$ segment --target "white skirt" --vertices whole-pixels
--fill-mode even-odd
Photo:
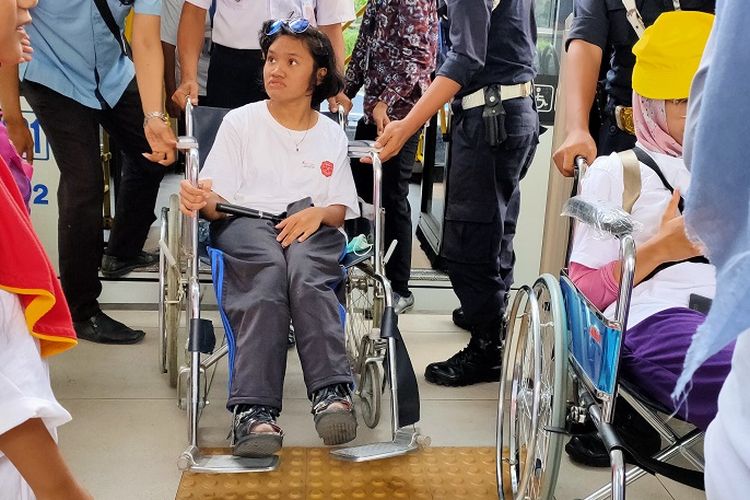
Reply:
[[[0,289],[0,435],[33,418],[41,418],[54,440],[57,441],[57,427],[71,420],[70,414],[57,402],[51,389],[48,365],[41,357],[39,343],[28,331],[20,302],[16,295]],[[0,500],[30,500],[34,498],[32,491],[9,460],[0,451]]]

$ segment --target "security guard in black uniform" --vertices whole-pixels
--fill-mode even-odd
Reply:
[[[567,138],[553,156],[557,167],[566,176],[572,175],[575,156],[581,155],[591,162],[598,156],[631,149],[635,143],[632,116],[632,72],[635,61],[632,48],[644,28],[652,24],[661,13],[677,9],[696,10],[713,13],[715,9],[715,0],[575,0],[573,24],[566,41],[567,50],[565,91],[566,107],[565,125]],[[601,124],[597,137],[593,137],[589,127],[589,114],[593,104],[600,116]],[[597,93],[597,82],[599,78],[602,60],[605,55],[610,57],[603,87]]]
[[[454,290],[460,300],[465,321],[470,325],[471,339],[467,347],[446,361],[429,364],[425,374],[427,381],[442,385],[459,386],[500,379],[502,322],[514,264],[513,241],[520,204],[519,182],[530,165],[538,143],[539,121],[533,97],[534,61],[536,50],[536,29],[533,0],[446,0],[451,47],[431,86],[404,120],[390,122],[376,144],[383,147],[382,156],[386,161],[445,103],[452,99],[453,118],[442,256],[446,262]]]

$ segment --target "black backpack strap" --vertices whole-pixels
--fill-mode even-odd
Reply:
[[[673,186],[668,181],[658,165],[650,155],[636,146],[633,151],[640,162],[649,167],[659,178],[664,186],[673,194],[674,190]],[[684,211],[684,199],[681,195],[678,205],[678,208],[681,213]]]
[[[126,57],[130,57],[129,48],[121,29],[115,20],[110,8],[109,7],[106,0],[93,0],[96,6],[105,23],[117,41],[120,47],[122,52]]]

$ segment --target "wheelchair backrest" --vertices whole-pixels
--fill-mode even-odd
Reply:
[[[613,395],[617,382],[617,370],[619,359],[622,334],[622,328],[616,323],[609,320],[588,301],[565,274],[561,272],[560,283],[567,315],[568,343],[570,354],[575,361],[582,375],[588,379],[589,385],[597,390],[609,395]]]
[[[194,134],[199,146],[199,153],[200,167],[202,168],[206,158],[213,144],[220,125],[224,117],[231,109],[225,108],[220,108],[204,106],[198,106],[193,109],[193,120]]]

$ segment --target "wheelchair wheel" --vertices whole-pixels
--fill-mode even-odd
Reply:
[[[370,428],[374,428],[379,424],[383,376],[380,364],[376,361],[366,363],[360,377],[358,389],[358,394],[362,403],[362,414],[364,423]]]
[[[364,358],[368,352],[368,342],[375,336],[379,336],[379,328],[380,318],[378,301],[383,299],[377,297],[375,280],[365,272],[355,267],[349,269],[346,288],[346,343],[347,355],[352,369],[355,374],[361,374],[364,370]]]
[[[167,260],[164,252],[160,248],[159,257],[159,284],[158,307],[159,352],[159,367],[160,373],[167,373],[167,347],[165,317],[166,293],[166,272]],[[160,217],[160,246],[167,243],[168,207],[162,207]]]
[[[497,469],[500,498],[549,499],[553,497],[559,468],[563,435],[558,431],[564,427],[567,392],[567,351],[566,320],[558,281],[550,275],[544,275],[537,280],[532,289],[525,287],[517,294],[509,319],[498,413]]]
[[[165,330],[167,371],[171,387],[176,387],[180,366],[185,359],[186,337],[186,332],[180,328],[180,315],[183,303],[184,293],[182,289],[181,274],[183,256],[182,247],[182,230],[183,216],[179,209],[179,197],[174,193],[169,201],[167,244],[172,255],[178,264],[176,268],[166,263],[166,285],[164,305],[164,324]]]

